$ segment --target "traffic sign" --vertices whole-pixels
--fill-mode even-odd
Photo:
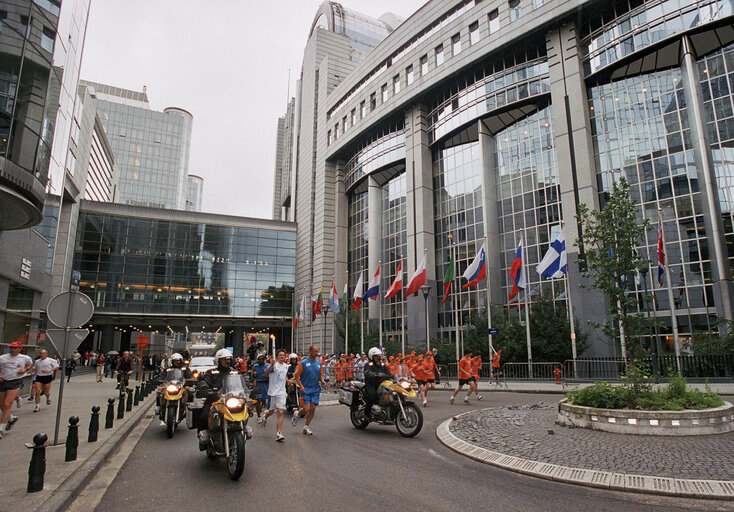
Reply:
[[[493,335],[498,335],[500,332],[499,328],[493,327],[488,329],[488,334]]]
[[[66,330],[64,329],[47,329],[46,334],[48,338],[61,358],[65,359],[74,352],[89,333],[89,329],[70,329],[68,343],[64,341]]]
[[[141,334],[143,335],[139,335],[136,341],[137,346],[140,351],[144,350],[147,345],[149,344],[150,340],[150,339],[147,335]]]
[[[63,292],[53,297],[49,302],[46,309],[47,316],[52,323],[57,326],[63,328],[76,328],[88,322],[94,312],[94,306],[90,298],[82,292],[69,291],[71,292]]]

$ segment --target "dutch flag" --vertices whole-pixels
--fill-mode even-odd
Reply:
[[[362,298],[362,301],[366,301],[369,299],[376,300],[379,293],[380,269],[379,264],[377,270],[368,285],[368,288]]]
[[[463,274],[464,278],[469,282],[463,286],[464,289],[475,285],[486,278],[487,273],[486,270],[486,241],[482,246],[472,262]]]
[[[566,274],[567,268],[567,255],[563,231],[561,230],[560,234],[552,243],[541,262],[537,266],[537,271],[542,277],[549,278],[561,278]]]

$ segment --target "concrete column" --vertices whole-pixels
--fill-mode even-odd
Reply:
[[[368,179],[368,267],[365,273],[365,286],[364,290],[366,291],[382,257],[382,226],[383,222],[382,213],[382,188],[371,175]],[[380,298],[374,301],[370,300],[368,306],[369,327],[378,326]]]
[[[706,140],[706,134],[702,94],[696,72],[696,56],[688,38],[683,36],[681,66],[691,129],[696,161],[703,184],[702,194],[705,212],[704,219],[706,230],[713,246],[714,296],[718,317],[734,320],[734,310],[732,304],[734,289],[730,273],[721,212],[717,194],[717,180],[709,141]]]
[[[589,286],[581,288],[581,284],[589,284],[581,276],[578,265],[579,250],[574,244],[580,232],[575,219],[579,204],[585,204],[592,209],[599,209],[598,192],[586,87],[574,23],[568,23],[546,34],[546,40],[551,87],[552,115],[560,182],[560,199],[568,259],[569,281],[574,293],[574,307],[576,316],[601,323],[607,318],[607,301],[604,295]],[[584,355],[588,357],[606,357],[617,355],[613,345],[606,340],[596,331],[588,330],[590,347]]]
[[[437,301],[439,284],[436,279],[432,153],[429,145],[427,129],[428,123],[426,118],[427,112],[424,105],[416,105],[406,112],[405,123],[406,145],[406,180],[407,262],[406,269],[409,280],[426,252],[426,264],[427,283],[432,287],[428,302],[429,328],[429,337],[435,337],[437,330]],[[425,305],[423,294],[419,292],[406,299],[407,327],[406,336],[408,346],[424,345],[426,338],[426,328]]]
[[[7,301],[9,290],[9,282],[7,279],[0,277],[0,340],[4,339],[3,338],[3,333],[5,324],[5,320],[6,316],[5,310],[7,306]]]
[[[232,339],[233,355],[238,358],[244,354],[243,349],[243,345],[244,327],[236,327],[233,330]]]
[[[495,139],[489,132],[483,122],[479,121],[479,139],[484,189],[483,193],[484,230],[487,237],[487,254],[488,278],[487,285],[489,289],[489,306],[496,305],[504,305],[505,299],[502,295],[500,240],[501,234],[499,230],[497,202],[498,195],[497,176],[498,171],[495,156]]]
[[[106,353],[111,350],[113,350],[114,344],[114,327],[111,325],[103,325],[101,328],[101,333],[100,352]]]
[[[348,199],[344,179],[344,161],[338,161],[336,168],[336,215],[334,272],[335,274],[335,285],[341,301],[343,286],[346,279],[346,273],[348,266]],[[332,323],[332,332],[334,333],[333,344],[333,352],[340,353],[346,351],[344,339],[338,339]],[[341,304],[341,310],[349,311],[349,304]],[[353,290],[350,290],[349,299]]]

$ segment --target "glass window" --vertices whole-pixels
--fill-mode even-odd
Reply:
[[[509,0],[508,5],[509,3],[510,15],[510,22],[516,21],[518,19],[522,16],[520,0]]]
[[[406,69],[406,83],[409,87],[414,81],[414,73],[413,66],[411,63]]]
[[[356,109],[352,109],[350,114],[351,126],[354,126],[356,122]]]
[[[495,9],[488,14],[489,24],[489,33],[491,34],[495,33],[499,30],[500,26],[499,17],[499,13],[498,9]]]
[[[393,93],[394,95],[400,92],[400,86],[401,88],[400,81],[400,75],[397,75],[393,77]]]
[[[331,137],[332,133],[331,130],[328,130],[327,135],[327,146],[331,144]]]
[[[344,116],[342,120],[342,134],[346,132],[347,122],[347,116]]]
[[[55,34],[54,30],[43,26],[43,30],[41,36],[41,47],[48,51],[48,52],[53,53]]]
[[[338,138],[339,127],[339,123],[336,123],[334,127],[334,140],[336,141]]]
[[[451,39],[452,45],[452,55],[454,56],[458,55],[461,51],[461,41],[460,34],[458,33],[454,35],[453,35]]]
[[[538,8],[544,5],[545,1],[546,0],[533,0],[533,4],[534,8]]]
[[[478,21],[476,21],[470,25],[469,26],[470,42],[470,46],[475,44],[480,40],[478,28],[479,24]]]
[[[370,111],[373,111],[376,107],[376,93],[372,93],[370,96]]]
[[[366,109],[366,101],[362,101],[360,104],[360,118],[364,118],[365,117],[367,112]]]
[[[427,75],[428,71],[428,60],[427,55],[423,55],[420,59],[420,68],[421,76],[423,76]]]
[[[444,52],[443,43],[435,48],[435,55],[436,65],[437,67],[441,65],[444,61]]]
[[[381,88],[381,97],[382,103],[385,103],[387,101],[388,97],[388,91],[387,84],[383,84]]]

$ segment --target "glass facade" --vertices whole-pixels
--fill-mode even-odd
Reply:
[[[408,280],[406,254],[407,233],[406,218],[406,172],[392,179],[382,187],[382,247],[381,288],[383,298],[392,283],[396,274],[398,266],[402,260],[403,270],[403,287],[407,286]],[[382,307],[383,329],[387,336],[400,336],[403,322],[405,301],[401,292],[396,297],[382,300]]]
[[[334,19],[334,32],[346,35],[350,40],[350,45],[357,50],[368,52],[377,46],[392,30],[388,25],[380,20],[372,18],[352,10],[343,8],[339,3],[331,3]]]
[[[369,220],[368,215],[368,195],[365,190],[364,192],[356,192],[349,195],[348,218],[348,250],[349,290],[354,291],[360,276],[360,273],[364,270],[363,282],[365,286],[368,281],[366,276],[368,265],[368,224]],[[362,292],[366,291],[365,287]]]
[[[207,223],[185,222],[97,213],[81,211],[79,219],[73,266],[81,272],[80,290],[90,296],[94,302],[97,313],[133,313],[167,315],[223,315],[239,317],[262,316],[291,316],[295,261],[295,231],[270,228],[240,227]]]

